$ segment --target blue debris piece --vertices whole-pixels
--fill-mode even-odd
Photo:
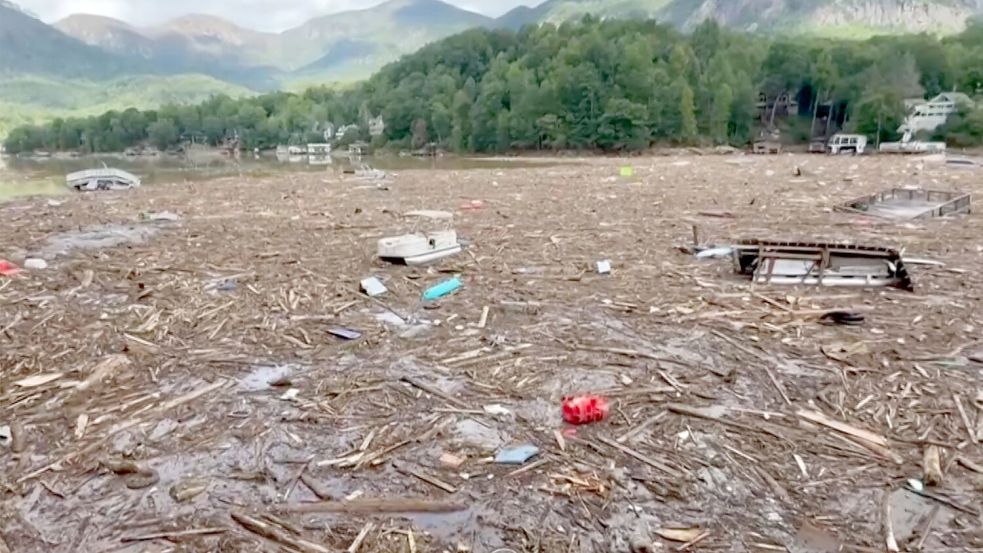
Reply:
[[[423,296],[424,301],[433,301],[450,294],[454,292],[463,286],[463,282],[458,278],[454,278],[443,282],[427,290]]]
[[[539,454],[540,449],[534,445],[528,444],[520,446],[501,450],[495,457],[495,463],[502,464],[521,465],[526,463],[530,459]]]

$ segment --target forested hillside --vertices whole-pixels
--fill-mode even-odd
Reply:
[[[280,93],[236,101],[220,96],[198,106],[168,106],[158,111],[109,113],[97,118],[57,120],[45,127],[22,127],[9,134],[7,149],[15,153],[39,148],[102,151],[149,140],[162,148],[172,146],[188,135],[204,136],[214,144],[234,134],[249,148],[319,140],[325,125],[360,124],[362,137],[367,137],[367,119],[381,114],[386,122],[385,135],[375,140],[395,148],[416,147],[432,142],[456,151],[494,152],[515,149],[642,149],[654,143],[705,144],[746,143],[756,131],[758,93],[773,97],[785,91],[798,100],[806,127],[816,98],[833,103],[856,131],[890,137],[904,115],[903,100],[955,89],[975,96],[983,92],[983,26],[975,25],[959,35],[941,40],[925,34],[875,38],[864,42],[765,37],[729,31],[712,22],[701,24],[689,36],[651,21],[603,21],[587,18],[577,23],[528,27],[518,32],[473,30],[437,42],[388,66],[367,81],[347,91],[312,89],[300,95]],[[948,130],[960,144],[981,140],[983,120],[978,109],[955,117]]]

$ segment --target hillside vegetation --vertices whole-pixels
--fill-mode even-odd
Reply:
[[[70,79],[26,75],[7,78],[0,77],[0,137],[4,137],[16,126],[44,123],[58,118],[97,115],[123,107],[141,109],[151,109],[166,104],[198,104],[216,95],[226,95],[234,97],[248,97],[257,94],[247,89],[229,84],[204,75],[150,76],[126,77],[102,81]]]
[[[58,116],[77,116],[108,108],[155,107],[153,91],[107,103],[97,97],[86,103],[86,81],[152,75],[172,94],[186,98],[200,98],[202,92],[224,91],[237,98],[245,88],[253,92],[295,91],[325,83],[354,82],[367,78],[388,63],[440,39],[471,28],[519,30],[526,25],[575,23],[588,14],[598,19],[654,20],[688,32],[709,18],[730,29],[770,34],[788,33],[821,37],[866,38],[877,34],[919,31],[946,34],[962,31],[968,19],[983,14],[983,0],[635,0],[548,0],[535,7],[520,7],[495,20],[438,0],[388,0],[372,7],[316,17],[284,32],[259,32],[214,15],[190,14],[147,28],[106,17],[78,13],[49,26],[5,0],[0,0],[0,80],[16,82],[0,87],[0,100],[7,109],[0,117],[0,141],[12,122],[46,121]],[[29,103],[5,93],[17,91],[16,85],[35,78],[55,79],[66,84],[60,90],[45,86]],[[205,75],[231,85],[201,87],[186,75]]]
[[[514,149],[643,149],[654,143],[706,144],[745,143],[754,136],[757,122],[756,104],[760,91],[772,97],[785,92],[798,99],[807,118],[817,98],[832,102],[855,130],[889,139],[904,115],[903,99],[955,89],[974,94],[983,92],[983,26],[972,26],[963,33],[941,40],[924,34],[874,38],[864,42],[773,38],[730,31],[708,21],[687,35],[653,21],[585,20],[575,23],[524,28],[521,32],[473,30],[442,40],[388,66],[359,86],[343,91],[315,88],[301,94],[280,93],[236,101],[226,97],[216,97],[198,106],[171,106],[129,117],[125,123],[116,113],[95,118],[58,120],[44,127],[22,127],[12,132],[5,145],[13,153],[39,148],[97,150],[149,140],[161,147],[173,146],[190,134],[206,136],[213,144],[235,134],[245,146],[262,148],[319,139],[326,124],[360,123],[360,136],[367,137],[366,121],[381,114],[386,122],[385,134],[376,141],[398,148],[417,147],[433,142],[456,151],[499,152]],[[961,141],[971,142],[979,137],[976,112],[955,117],[951,131]]]

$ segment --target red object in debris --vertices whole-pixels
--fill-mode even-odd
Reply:
[[[594,395],[583,395],[574,397],[564,397],[562,407],[564,420],[570,424],[581,425],[599,422],[605,419],[609,412],[609,406],[607,400],[602,397]]]
[[[16,266],[8,261],[0,259],[0,275],[8,277],[13,276],[21,272],[21,269]]]
[[[473,200],[468,203],[464,204],[459,208],[462,210],[481,210],[484,206],[484,202],[481,200]]]

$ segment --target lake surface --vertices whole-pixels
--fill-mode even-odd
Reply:
[[[391,172],[434,169],[456,170],[542,166],[551,162],[503,158],[482,158],[447,156],[428,158],[389,156],[366,156],[357,161],[342,157],[332,157],[311,159],[306,156],[296,156],[279,161],[274,155],[244,156],[237,160],[220,155],[208,155],[195,158],[165,157],[88,156],[68,159],[54,158],[47,159],[0,157],[0,201],[28,196],[65,194],[72,191],[65,186],[65,175],[75,171],[105,167],[119,168],[140,176],[144,185],[174,182],[207,180],[225,176],[266,176],[291,173],[325,173],[338,174],[355,168],[364,167]]]

